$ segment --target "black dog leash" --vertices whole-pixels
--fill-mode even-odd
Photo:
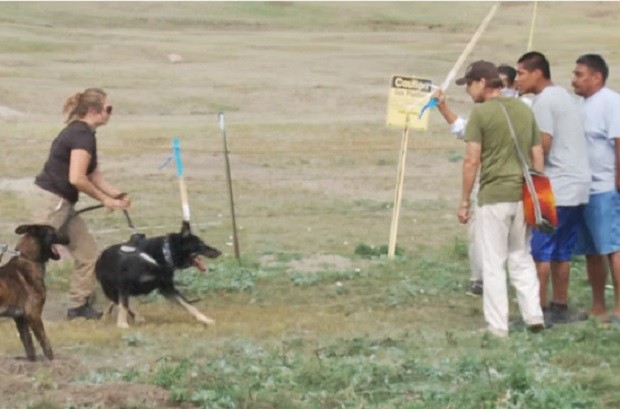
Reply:
[[[132,231],[132,234],[138,234],[137,230],[131,219],[127,210],[123,209],[123,213],[129,226]],[[85,212],[101,208],[105,205],[101,204],[98,204],[100,205],[95,205],[91,206],[75,211],[72,217],[74,217],[79,214]]]
[[[126,209],[122,209],[124,215],[128,224],[128,225],[132,232],[132,238],[135,237],[140,237],[144,238],[144,235],[140,234],[137,230],[131,219],[127,210]],[[123,198],[128,194],[123,192],[114,198],[121,199]]]
[[[137,230],[131,219],[127,210],[125,209],[123,209],[123,213],[127,221],[129,227],[132,231],[132,235],[134,234],[138,234]]]
[[[66,226],[70,219],[82,213],[102,208],[105,206],[102,204],[98,204],[96,205],[88,206],[84,208],[74,211],[72,215],[66,220],[60,228],[59,231],[63,231],[66,227]],[[129,226],[132,231],[132,236],[140,236],[135,227],[131,219],[127,210],[123,208],[123,212]],[[114,197],[116,199],[122,199],[128,194],[124,192]]]
[[[104,207],[104,206],[101,202],[101,204],[89,206],[81,209],[74,212],[73,216],[75,216],[81,213],[97,209]],[[127,196],[127,193],[123,192],[113,198],[118,200],[122,199]],[[127,218],[129,225],[133,228],[131,221],[125,209],[123,209]]]
[[[98,205],[95,205],[86,207],[79,210],[75,211],[72,217],[85,212],[97,209],[104,207],[103,203]]]
[[[70,220],[80,214],[86,212],[104,207],[103,203],[98,205],[94,205],[83,208],[79,210],[74,211],[65,221],[59,228],[58,230],[59,234],[66,236],[65,231]]]

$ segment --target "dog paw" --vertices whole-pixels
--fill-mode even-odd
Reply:
[[[215,325],[216,323],[216,321],[210,318],[205,316],[200,316],[202,317],[198,317],[198,320],[208,326],[211,325]]]
[[[117,322],[117,327],[121,329],[129,329],[130,327],[128,323],[126,322],[119,322],[118,324]]]

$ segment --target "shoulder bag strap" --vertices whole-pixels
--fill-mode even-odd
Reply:
[[[530,194],[534,205],[534,210],[536,222],[538,224],[542,222],[542,213],[539,200],[531,176],[527,163],[523,154],[520,148],[512,122],[508,113],[503,103],[499,102],[499,104],[507,120],[510,132],[515,143],[516,150],[520,160],[526,185],[527,185]]]

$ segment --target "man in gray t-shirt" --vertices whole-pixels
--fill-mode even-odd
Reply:
[[[545,158],[545,173],[550,179],[555,198],[558,215],[558,226],[555,232],[550,235],[534,229],[532,234],[531,249],[537,268],[540,284],[540,300],[547,319],[555,323],[566,323],[571,321],[568,312],[568,289],[571,257],[576,240],[578,228],[583,216],[584,205],[588,203],[590,179],[590,170],[587,154],[587,146],[583,124],[576,99],[563,88],[552,83],[549,64],[545,56],[538,52],[527,52],[518,61],[517,85],[522,93],[535,93],[532,108],[540,131]],[[552,298],[549,306],[546,305],[547,285],[550,274],[552,278]]]
[[[589,202],[584,211],[583,224],[580,228],[576,247],[576,254],[585,254],[588,277],[592,292],[592,305],[587,314],[603,321],[608,320],[616,325],[620,324],[620,161],[620,94],[607,87],[606,83],[609,73],[609,68],[603,57],[597,54],[585,54],[576,59],[572,80],[572,85],[576,94],[580,96],[580,104],[588,146],[588,153],[592,174]],[[607,313],[605,288],[610,269],[614,289],[615,307],[613,312]]]

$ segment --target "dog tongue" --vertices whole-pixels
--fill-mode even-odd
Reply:
[[[60,254],[56,245],[52,245],[51,248],[52,252],[55,256],[60,257]]]
[[[193,263],[195,267],[204,272],[206,269],[204,264],[200,256],[195,256],[193,259]]]

